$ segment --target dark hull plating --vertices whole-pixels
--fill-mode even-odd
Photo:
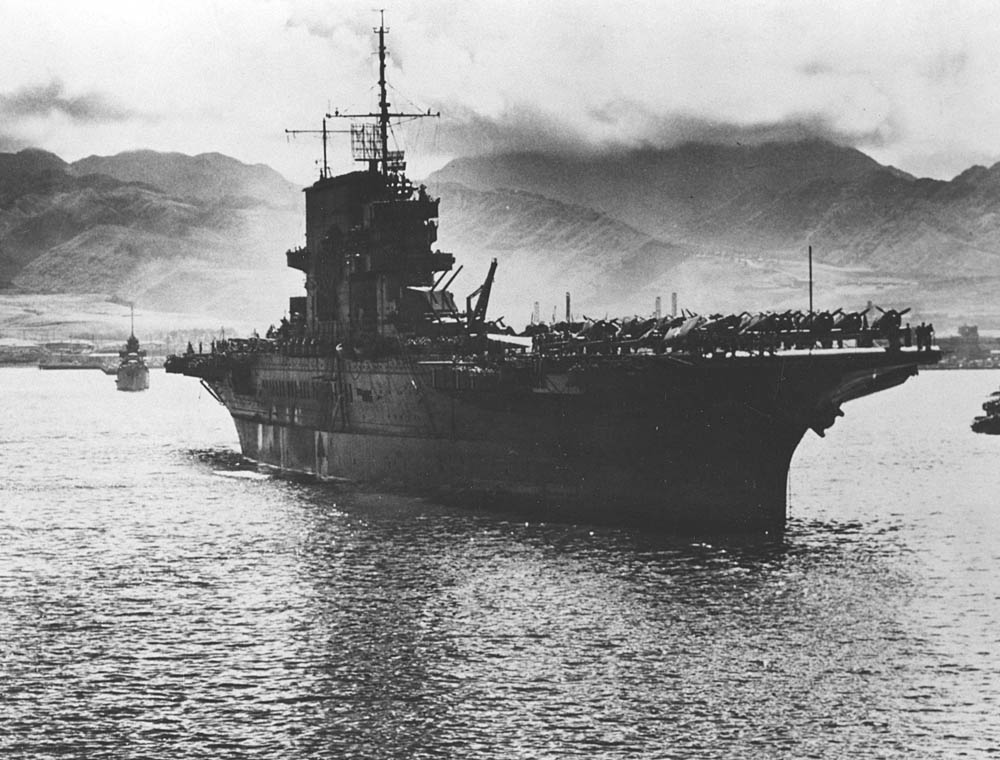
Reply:
[[[651,356],[598,359],[565,367],[512,368],[491,375],[465,371],[453,363],[399,359],[370,361],[263,354],[207,367],[193,365],[169,369],[202,377],[234,418],[244,456],[285,471],[460,497],[469,504],[498,501],[564,519],[680,527],[781,530],[785,523],[787,475],[794,450],[809,427],[821,433],[832,423],[843,402],[902,383],[930,353],[867,351],[822,352],[691,362]]]

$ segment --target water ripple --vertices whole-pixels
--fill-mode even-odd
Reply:
[[[792,515],[785,538],[675,537],[596,527],[538,523],[469,507],[275,478],[239,457],[226,413],[180,378],[160,375],[127,415],[100,375],[70,383],[61,374],[0,369],[0,391],[23,399],[19,415],[0,422],[4,479],[0,484],[0,752],[11,757],[586,758],[931,757],[998,754],[1000,735],[993,717],[1000,697],[998,548],[991,501],[999,476],[969,462],[988,442],[960,434],[947,413],[920,426],[935,425],[936,453],[921,459],[909,408],[947,409],[957,396],[982,396],[1000,381],[997,373],[980,373],[957,390],[944,372],[903,387],[896,407],[880,395],[879,415],[855,408],[819,446],[805,441],[792,474]],[[68,418],[78,427],[62,437]]]

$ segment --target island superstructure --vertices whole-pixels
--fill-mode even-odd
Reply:
[[[167,371],[197,377],[232,414],[244,457],[282,470],[451,497],[468,504],[500,503],[567,520],[620,521],[665,527],[781,530],[785,524],[787,475],[794,450],[809,428],[821,435],[841,415],[844,402],[898,385],[940,356],[934,348],[912,349],[900,340],[898,311],[883,313],[869,323],[866,313],[832,312],[684,315],[537,326],[515,336],[487,318],[496,260],[477,291],[460,305],[448,288],[456,272],[454,255],[436,249],[439,201],[406,178],[404,153],[388,150],[391,120],[429,115],[393,113],[387,98],[385,26],[378,26],[379,107],[370,114],[331,114],[361,120],[350,127],[353,156],[364,168],[333,177],[324,161],[319,179],[305,190],[306,245],[287,251],[287,264],[305,274],[305,294],[290,298],[288,316],[264,338],[217,340],[211,353],[189,353],[168,358]]]

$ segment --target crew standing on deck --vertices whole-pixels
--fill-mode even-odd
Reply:
[[[900,349],[900,327],[896,321],[890,320],[887,329],[888,349],[894,351]]]
[[[917,345],[918,351],[923,350],[931,350],[933,346],[933,335],[934,331],[933,324],[922,322],[917,328]]]

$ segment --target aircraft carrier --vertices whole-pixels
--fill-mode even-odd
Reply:
[[[782,530],[785,524],[787,476],[795,448],[809,429],[821,435],[842,413],[843,403],[898,385],[941,356],[934,346],[912,347],[899,321],[904,311],[869,312],[799,312],[661,316],[532,326],[517,335],[487,317],[496,261],[475,293],[459,305],[449,289],[456,257],[436,249],[439,201],[406,178],[403,152],[388,149],[392,122],[435,114],[393,112],[387,99],[385,27],[377,27],[380,101],[373,113],[326,115],[351,118],[352,155],[362,169],[334,177],[324,161],[319,180],[305,190],[306,245],[287,251],[287,264],[305,274],[305,295],[290,297],[288,316],[261,338],[219,340],[205,353],[191,351],[168,358],[166,370],[198,378],[233,416],[244,457],[281,470],[457,499],[470,505],[503,504],[561,520],[633,523],[671,529]],[[323,121],[324,158],[328,128]]]

